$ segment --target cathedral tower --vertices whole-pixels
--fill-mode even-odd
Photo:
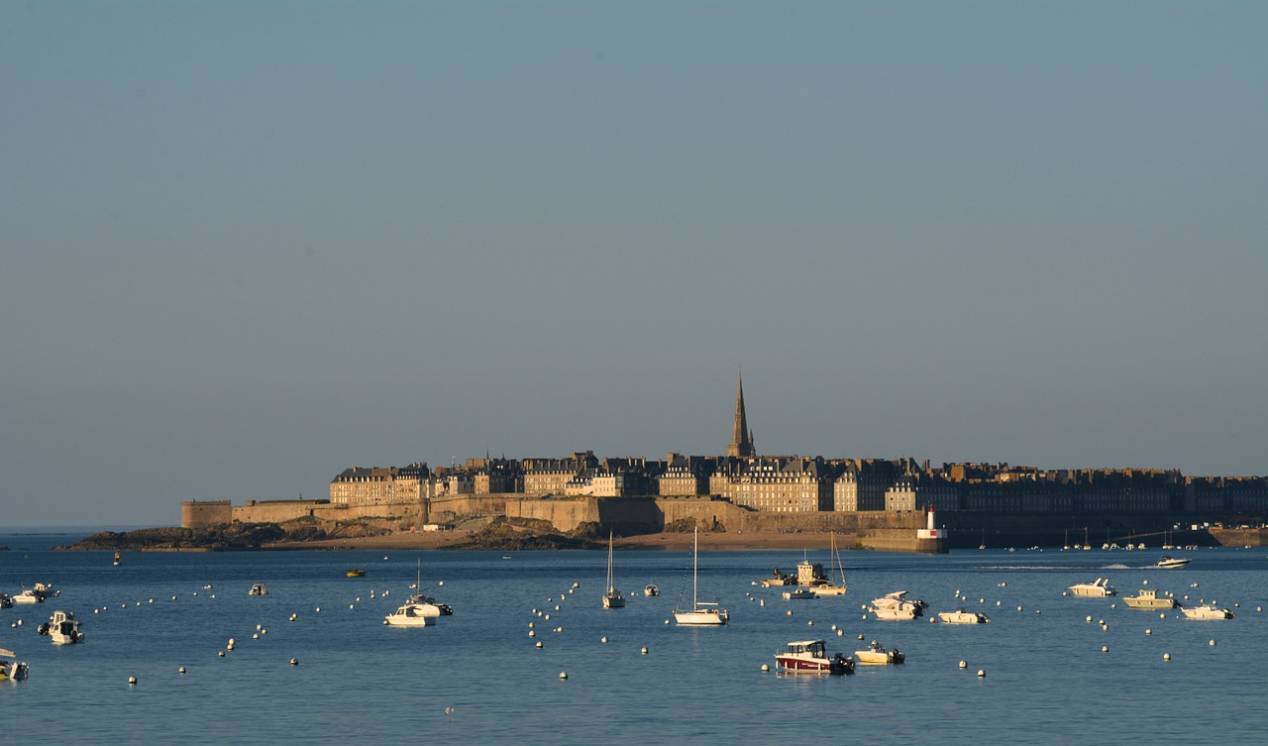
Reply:
[[[727,448],[727,456],[745,458],[755,456],[753,436],[747,422],[741,375],[738,382],[731,439]]]

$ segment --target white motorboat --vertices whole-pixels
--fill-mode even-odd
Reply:
[[[253,597],[261,597],[269,595],[268,594],[267,586],[261,583],[256,583],[251,586],[248,592],[248,596]]]
[[[384,617],[384,624],[389,626],[404,627],[423,627],[433,625],[440,615],[438,610],[433,605],[425,604],[406,603],[402,605],[393,613]]]
[[[659,589],[656,585],[652,584],[647,584],[643,590],[645,597],[655,597],[660,595]]]
[[[613,551],[613,535],[610,530],[609,541],[609,549],[608,556],[606,589],[602,599],[602,606],[606,609],[610,609],[621,608],[625,606],[625,599],[614,584]]]
[[[808,673],[838,675],[854,673],[854,662],[849,658],[839,654],[830,657],[826,651],[826,646],[823,640],[789,642],[785,651],[775,655],[777,668],[787,673]]]
[[[884,621],[908,621],[923,615],[923,609],[927,607],[927,603],[922,600],[911,601],[906,599],[907,591],[903,590],[889,593],[872,601],[869,611],[874,614],[877,620]]]
[[[818,597],[812,589],[807,587],[798,587],[791,591],[786,591],[782,593],[782,597],[786,600],[812,600]]]
[[[972,624],[989,623],[990,619],[984,614],[963,609],[957,609],[953,611],[938,613],[938,620],[943,623],[948,624]]]
[[[16,655],[13,651],[4,648],[0,648],[0,682],[9,681],[21,681],[27,679],[29,672],[29,666],[24,662],[17,660]]]
[[[673,615],[677,624],[685,626],[719,626],[727,624],[729,617],[727,610],[720,607],[717,602],[703,602],[698,599],[698,529],[696,527],[693,538],[693,604],[691,610],[674,610]]]
[[[1159,597],[1155,589],[1140,589],[1137,596],[1124,596],[1123,601],[1129,608],[1149,610],[1166,609],[1174,608],[1176,604],[1174,598],[1165,596]]]
[[[84,639],[84,635],[80,629],[79,622],[72,613],[57,610],[52,615],[49,622],[41,625],[38,629],[39,634],[49,636],[53,644],[58,645],[76,644]]]
[[[1099,577],[1088,583],[1083,583],[1072,585],[1067,589],[1070,594],[1077,597],[1103,598],[1116,595],[1117,591],[1110,586],[1108,578]]]
[[[52,585],[41,582],[36,582],[33,586],[31,590],[38,598],[42,602],[48,598],[60,595],[60,591],[53,589]]]
[[[1199,620],[1224,620],[1234,618],[1234,614],[1229,610],[1225,608],[1218,608],[1211,604],[1202,605],[1191,607],[1180,606],[1180,610],[1186,619]]]
[[[877,665],[889,665],[905,663],[905,655],[896,648],[888,650],[883,647],[877,642],[873,641],[868,649],[854,651],[854,657],[857,664],[870,666]]]
[[[1164,556],[1153,566],[1159,569],[1175,569],[1187,566],[1191,561],[1187,558],[1176,558],[1169,556]]]
[[[19,605],[24,605],[42,603],[44,598],[31,589],[25,589],[12,598],[13,603]]]
[[[824,583],[828,581],[821,564],[809,562],[808,558],[803,557],[803,561],[797,564],[797,585],[808,587]]]

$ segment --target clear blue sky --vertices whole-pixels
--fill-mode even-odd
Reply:
[[[1003,461],[1050,466],[1158,465],[1198,473],[1268,473],[1268,4],[1257,2],[1007,2],[687,3],[4,2],[0,14],[0,525],[176,522],[179,499],[319,497],[340,468],[484,454],[555,455],[586,447],[608,456],[723,451],[729,432],[735,373],[742,366],[758,448],[766,452]]]

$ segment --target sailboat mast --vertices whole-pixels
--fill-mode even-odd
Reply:
[[[613,589],[614,584],[613,567],[613,534],[610,530],[609,543],[609,552],[607,574],[607,592],[610,593]]]
[[[694,528],[693,543],[693,611],[698,607],[698,527]]]

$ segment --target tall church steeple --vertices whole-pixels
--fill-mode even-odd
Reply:
[[[733,457],[750,457],[755,455],[752,433],[747,422],[741,375],[738,380],[732,436],[727,448],[727,455]]]

